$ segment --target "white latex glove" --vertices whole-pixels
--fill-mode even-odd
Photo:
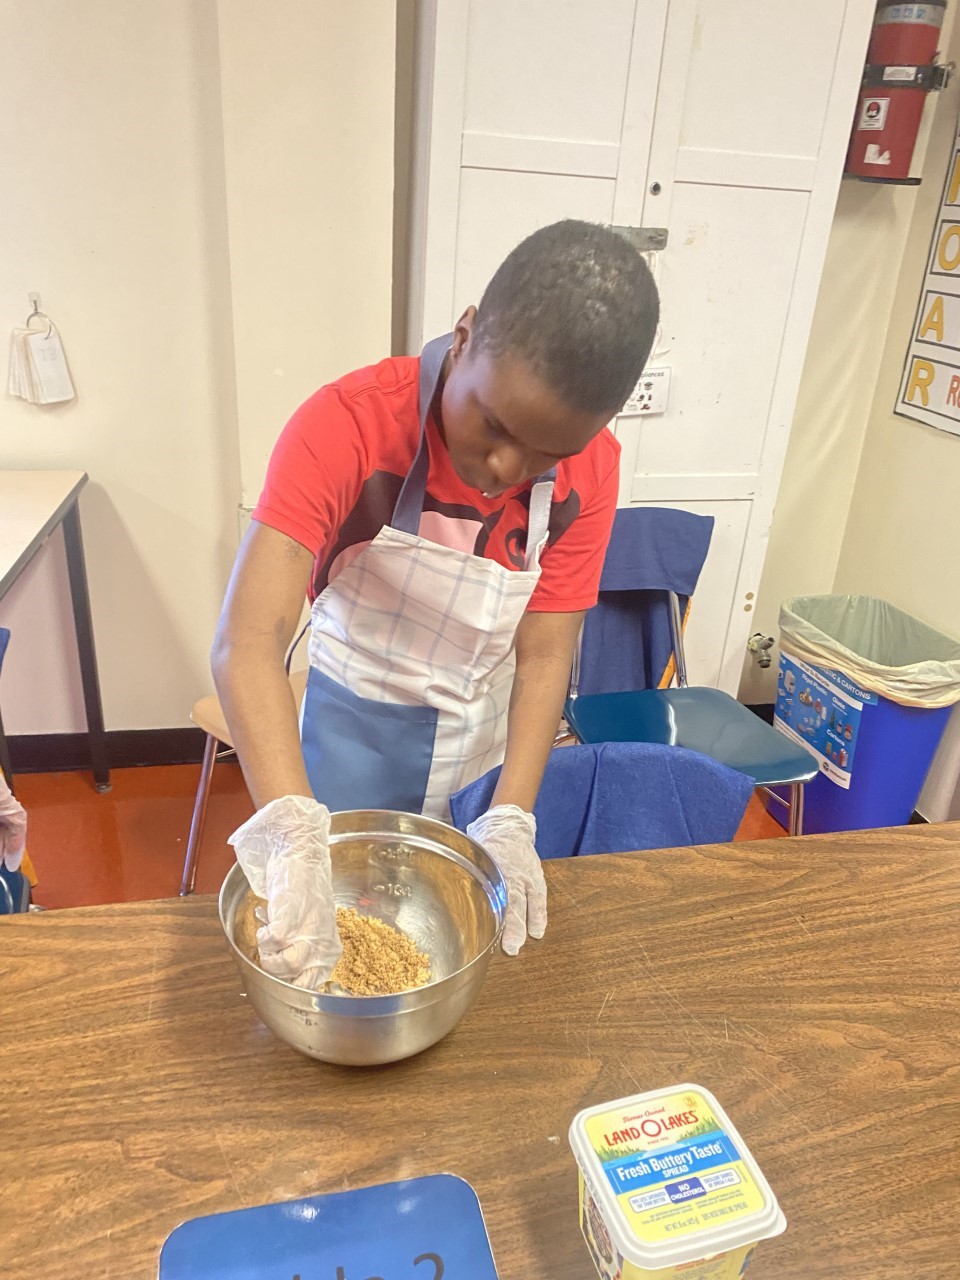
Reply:
[[[546,885],[541,863],[535,849],[536,823],[534,816],[512,804],[493,807],[467,827],[467,835],[482,845],[498,865],[506,883],[508,894],[507,913],[502,936],[503,951],[510,955],[517,955],[528,935],[536,939],[543,937],[547,923]]]
[[[267,900],[267,922],[257,933],[262,969],[280,979],[308,989],[319,989],[330,977],[342,951],[336,918],[329,845],[330,814],[328,808],[311,798],[291,795],[269,802],[229,838],[254,894]]]
[[[2,772],[0,772],[0,862],[8,871],[18,871],[24,855],[27,823],[27,816],[25,811],[10,791]]]

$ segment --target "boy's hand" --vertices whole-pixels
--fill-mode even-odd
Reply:
[[[317,990],[329,979],[342,951],[337,926],[329,848],[330,815],[327,807],[308,797],[292,795],[270,802],[228,838],[255,895],[267,900],[267,922],[257,933],[262,968],[271,975],[304,988]]]
[[[489,810],[467,827],[467,835],[482,845],[498,865],[506,883],[508,892],[507,913],[502,936],[502,949],[509,955],[517,955],[528,935],[536,939],[543,937],[547,923],[546,885],[540,860],[535,848],[536,822],[534,816],[513,805],[500,805]]]

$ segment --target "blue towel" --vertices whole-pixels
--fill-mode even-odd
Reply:
[[[676,747],[642,743],[608,743],[560,748],[552,751],[534,811],[538,828],[537,847],[542,860],[575,855],[675,847],[732,841],[755,786],[751,778],[695,752]],[[490,807],[500,771],[497,767],[450,798],[453,823],[462,830]]]
[[[583,634],[579,693],[588,694],[628,691],[659,687],[672,652],[667,592],[673,591],[680,597],[682,612],[693,594],[708,551],[714,524],[714,519],[671,508],[639,507],[618,509],[602,572],[599,603],[587,614]]]
[[[708,549],[714,525],[713,517],[700,516],[686,511],[659,507],[628,507],[617,510],[601,576],[600,591],[629,591],[635,589],[669,591],[688,597],[694,593]]]

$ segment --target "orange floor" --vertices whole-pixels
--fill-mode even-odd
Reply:
[[[98,795],[88,774],[76,773],[21,775],[16,778],[17,795],[29,814],[28,846],[39,876],[34,901],[51,908],[169,897],[178,894],[199,766],[165,766],[112,771],[112,792]],[[233,859],[226,841],[228,835],[253,812],[238,765],[224,761],[216,766],[197,881],[197,892],[216,892]],[[743,840],[782,836],[784,832],[754,796],[737,838]]]

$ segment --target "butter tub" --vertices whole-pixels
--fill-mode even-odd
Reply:
[[[635,1095],[582,1110],[573,1120],[568,1137],[579,1168],[581,1229],[602,1280],[732,1280],[743,1275],[756,1244],[783,1233],[787,1223],[772,1191],[749,1150],[713,1095],[700,1085],[686,1084]]]

